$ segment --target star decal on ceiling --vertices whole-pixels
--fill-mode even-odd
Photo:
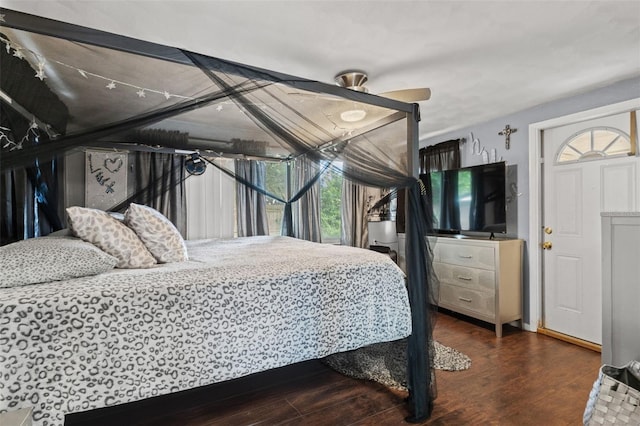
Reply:
[[[46,77],[44,69],[44,63],[42,62],[41,61],[38,65],[38,69],[35,75],[35,77],[43,81]]]
[[[166,99],[169,100],[171,96],[171,94],[166,91],[165,90],[163,94]]]
[[[216,108],[217,111],[219,112],[223,110],[223,106],[222,105],[218,105]]]
[[[145,91],[144,89],[140,89],[140,90],[136,92],[139,98],[145,98],[146,96]]]
[[[109,88],[107,89],[112,90],[116,88],[116,85],[114,81],[112,81],[104,87]]]
[[[80,69],[77,69],[78,73],[86,79],[88,79],[88,77],[85,71]]]

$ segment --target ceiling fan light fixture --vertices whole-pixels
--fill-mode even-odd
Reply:
[[[347,122],[357,122],[363,120],[366,116],[366,111],[365,111],[361,109],[354,109],[352,110],[348,110],[341,113],[340,112],[340,117],[342,121]]]
[[[338,86],[361,92],[368,93],[368,89],[363,85],[367,82],[368,78],[366,73],[362,71],[345,71],[338,74],[333,78]]]

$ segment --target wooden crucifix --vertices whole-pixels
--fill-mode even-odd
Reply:
[[[510,125],[507,124],[504,129],[499,132],[498,134],[502,136],[503,134],[505,137],[505,147],[508,151],[510,148],[510,135],[513,133],[517,132],[517,128],[510,128]]]

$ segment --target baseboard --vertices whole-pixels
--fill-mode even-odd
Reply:
[[[596,352],[601,353],[601,345],[561,333],[541,327],[537,327],[537,333],[551,337],[572,344],[592,350]]]

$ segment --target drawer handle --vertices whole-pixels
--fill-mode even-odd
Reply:
[[[473,256],[471,255],[457,255],[461,258],[468,259],[472,259]]]
[[[459,297],[459,300],[466,302],[467,302],[471,303],[472,301],[472,299],[461,297]]]
[[[472,279],[471,277],[459,276],[457,276],[457,279],[467,281],[471,281]]]

